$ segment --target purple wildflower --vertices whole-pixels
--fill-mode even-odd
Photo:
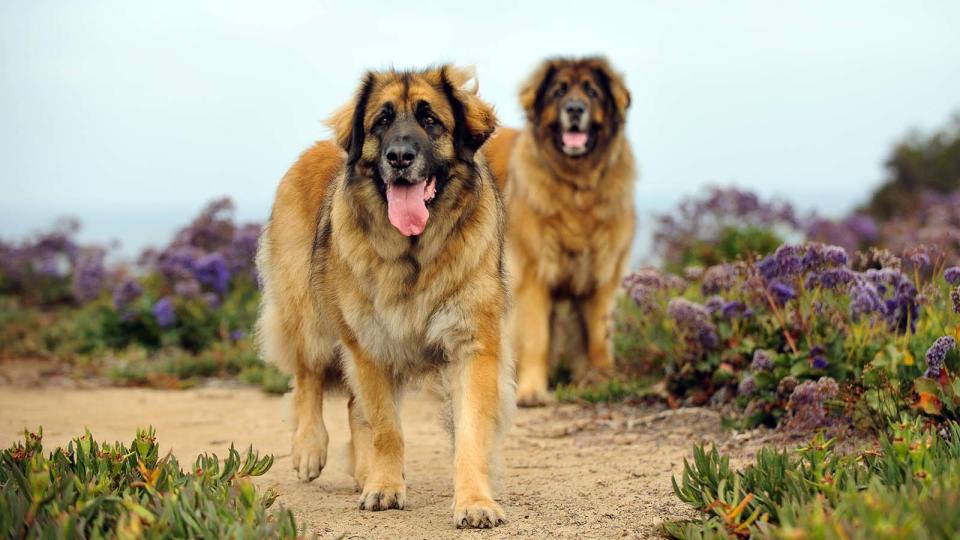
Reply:
[[[173,246],[161,252],[157,257],[156,266],[158,271],[169,280],[175,282],[184,279],[189,279],[193,277],[196,261],[200,257],[202,252],[198,249],[190,246]]]
[[[951,293],[951,297],[955,313],[960,314],[960,285]]]
[[[639,285],[659,289],[664,288],[665,284],[662,275],[656,268],[650,267],[643,267],[631,273],[624,277],[622,285],[625,289],[629,290]]]
[[[753,371],[758,372],[763,372],[771,370],[773,366],[773,362],[768,354],[764,350],[758,349],[754,351],[754,352],[751,364],[750,366]]]
[[[637,285],[630,290],[629,295],[636,305],[647,312],[652,312],[655,307],[655,290],[649,286]]]
[[[197,260],[194,271],[195,278],[202,284],[220,293],[225,293],[229,284],[230,275],[225,258],[219,253],[215,252],[205,255]]]
[[[776,259],[772,256],[766,256],[756,264],[756,268],[765,279],[770,280],[779,275],[779,268]]]
[[[827,368],[829,364],[828,360],[825,356],[821,354],[822,355],[817,355],[812,357],[811,362],[811,366],[815,369],[822,370]]]
[[[925,247],[922,246],[913,250],[909,254],[909,258],[914,267],[921,269],[925,268],[931,265],[931,259]]]
[[[692,336],[696,336],[701,345],[712,347],[716,345],[718,341],[715,328],[710,319],[710,314],[706,307],[683,298],[674,298],[669,302],[667,311],[670,317],[675,321],[678,326]]]
[[[809,355],[811,362],[811,366],[815,369],[825,369],[828,367],[829,363],[825,355],[826,349],[821,345],[816,345],[811,348]]]
[[[786,303],[787,301],[796,297],[796,292],[792,287],[780,281],[775,281],[770,284],[769,289],[777,303],[781,305]]]
[[[953,337],[947,336],[942,336],[936,340],[932,346],[928,350],[925,357],[928,366],[924,376],[930,378],[938,378],[944,366],[944,362],[948,353],[956,346],[956,341]]]
[[[721,310],[726,303],[726,302],[722,297],[714,295],[707,299],[704,305],[708,311],[712,314],[717,312]]]
[[[848,260],[848,256],[846,251],[842,246],[829,245],[824,247],[824,258],[828,264],[835,266],[842,266],[847,264]]]
[[[153,306],[152,313],[158,325],[162,328],[167,328],[174,324],[176,317],[174,306],[172,299],[168,296],[161,299]]]
[[[742,396],[750,396],[756,393],[757,389],[758,389],[756,381],[753,376],[749,375],[740,381],[738,388],[738,394]]]
[[[174,291],[178,296],[185,297],[191,297],[199,295],[201,290],[200,283],[191,277],[191,278],[184,279],[177,281],[174,285]]]
[[[828,377],[822,377],[817,381],[805,381],[796,386],[791,393],[786,409],[791,413],[785,420],[784,427],[789,430],[805,432],[827,425],[828,419],[827,410],[825,406],[827,401],[835,398],[839,392],[839,387],[833,379]]]
[[[861,315],[867,315],[873,313],[878,313],[885,314],[886,307],[875,285],[865,280],[858,280],[851,288],[849,293],[850,297],[850,306],[851,316],[854,320],[858,320]]]
[[[820,274],[819,282],[826,289],[834,289],[840,285],[847,285],[856,279],[856,276],[850,269],[843,267],[826,270]]]
[[[74,264],[73,295],[79,302],[86,302],[94,299],[101,293],[106,283],[107,275],[104,263],[106,252],[99,248],[86,248],[80,251]]]
[[[960,285],[960,266],[952,266],[947,268],[946,268],[943,275],[945,280],[952,285]]]
[[[227,261],[228,269],[232,275],[239,275],[244,273],[248,273],[252,276],[255,271],[255,265],[254,261],[258,245],[261,228],[259,224],[245,224],[235,230],[232,242],[225,250],[225,257]]]
[[[242,340],[246,337],[246,332],[242,329],[236,329],[231,331],[229,335],[229,339],[234,342]]]
[[[704,276],[705,270],[702,266],[688,266],[683,269],[683,277],[688,280],[693,281],[697,281],[701,280]]]
[[[746,308],[745,303],[735,300],[733,301],[727,302],[720,308],[720,312],[723,318],[728,319],[732,319],[745,312]]]
[[[127,279],[114,289],[113,294],[113,300],[115,308],[119,311],[123,310],[131,303],[141,296],[143,292],[143,288],[137,280],[133,279]]]
[[[701,289],[704,295],[715,294],[726,291],[733,285],[735,276],[732,266],[727,264],[713,265],[704,271]]]
[[[798,246],[790,245],[782,245],[775,251],[774,256],[777,266],[779,275],[787,277],[793,276],[799,274],[803,269],[802,261],[798,253]]]

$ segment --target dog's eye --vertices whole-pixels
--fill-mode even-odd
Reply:
[[[433,116],[429,115],[425,115],[422,120],[424,125],[427,126],[433,126],[437,124],[436,120]]]
[[[567,91],[567,85],[564,83],[558,86],[554,91],[554,96],[557,97],[562,97]]]
[[[390,124],[390,117],[387,115],[383,115],[379,117],[380,118],[376,121],[376,125],[382,127],[386,126]]]
[[[597,92],[590,84],[584,83],[583,87],[586,94],[591,98],[595,98],[599,97]]]

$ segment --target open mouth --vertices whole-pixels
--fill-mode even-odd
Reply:
[[[388,209],[388,217],[392,225],[404,236],[417,236],[423,232],[429,219],[429,211],[426,204],[433,200],[436,195],[436,176],[414,183],[401,179],[387,185],[386,194]]]
[[[560,136],[561,149],[566,155],[574,157],[583,155],[588,151],[588,147],[590,140],[589,132],[581,131],[575,128],[561,132],[561,138]]]

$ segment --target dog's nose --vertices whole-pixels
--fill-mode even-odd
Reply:
[[[586,111],[586,105],[583,101],[577,100],[571,100],[566,102],[564,106],[565,112],[570,116],[575,118],[583,115]]]
[[[411,165],[416,157],[416,148],[412,143],[402,141],[391,144],[387,149],[386,157],[389,164],[396,169],[404,169]]]

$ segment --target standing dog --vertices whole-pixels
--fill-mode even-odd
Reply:
[[[447,409],[454,440],[454,521],[458,527],[493,527],[504,522],[504,513],[492,497],[489,474],[514,403],[512,356],[501,338],[507,298],[503,258],[505,217],[499,192],[478,149],[494,130],[496,121],[492,108],[477,96],[470,72],[447,66],[415,72],[387,71],[367,74],[352,101],[330,119],[336,142],[319,142],[305,152],[282,179],[257,257],[263,284],[263,300],[257,329],[263,357],[295,376],[293,462],[301,481],[317,478],[326,462],[328,437],[322,418],[323,388],[340,365],[350,389],[349,418],[353,475],[362,493],[359,502],[361,510],[402,509],[405,503],[404,450],[398,406],[405,381],[436,371],[449,394]]]
[[[510,324],[519,368],[518,400],[521,405],[534,406],[548,402],[548,357],[551,341],[551,314],[557,301],[570,299],[585,331],[589,378],[601,380],[611,375],[613,363],[610,335],[614,296],[624,271],[635,230],[635,212],[633,207],[634,159],[623,129],[631,97],[622,80],[604,58],[550,59],[543,63],[523,86],[519,96],[527,118],[527,125],[521,132],[502,128],[486,146],[492,169],[505,194],[508,216],[508,265],[514,297]]]

